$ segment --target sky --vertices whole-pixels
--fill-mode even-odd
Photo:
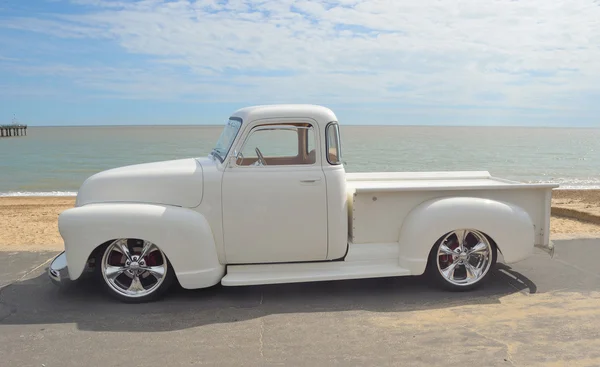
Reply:
[[[222,124],[235,109],[251,105],[279,103],[312,103],[332,108],[342,124],[565,126],[600,127],[600,0],[299,0],[143,0],[139,1],[97,0],[0,0],[0,123],[9,123],[14,118],[29,125],[174,124]]]

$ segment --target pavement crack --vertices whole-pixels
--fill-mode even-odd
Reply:
[[[264,359],[265,359],[264,354],[264,345],[263,341],[264,329],[264,321],[261,317],[260,321],[259,336],[259,348],[260,356]]]
[[[42,263],[36,266],[28,271],[18,279],[8,283],[0,286],[0,292],[4,289],[16,283],[21,282],[31,274],[52,261],[54,257],[50,257],[50,258],[46,260]]]
[[[54,257],[51,257],[45,261],[27,272],[21,277],[16,281],[12,283],[20,282],[22,281],[28,276],[37,270],[46,265],[52,261]]]
[[[50,257],[50,258],[26,272],[26,273],[16,280],[0,286],[0,305],[7,309],[7,313],[4,315],[0,314],[0,322],[2,322],[17,312],[17,309],[8,303],[3,301],[3,292],[11,286],[15,285],[17,283],[21,282],[27,278],[31,274],[46,265],[53,260],[54,257]]]
[[[508,363],[509,361],[512,366],[516,366],[516,364],[510,351],[511,347],[508,343],[505,342],[495,338],[482,334],[482,333],[464,326],[460,326],[462,327],[466,330],[474,333],[479,336],[483,338],[494,342],[504,346],[506,349],[507,358],[506,360]]]
[[[522,289],[518,287],[511,282],[510,281],[506,283],[510,284],[508,285],[511,287],[519,293],[520,293],[526,296],[530,296],[530,289],[528,288]],[[516,279],[517,281],[519,280],[517,279]]]
[[[1,288],[0,289],[0,311],[2,311],[0,314],[0,323],[7,319],[15,313],[16,313],[17,309],[13,307],[12,307],[7,303],[2,301],[2,295],[3,291],[15,283],[11,283],[7,285],[6,285]],[[4,313],[2,310],[4,308],[6,309],[6,313],[3,315],[2,313]]]
[[[264,359],[265,359],[264,354],[264,343],[263,339],[264,333],[264,321],[262,317],[260,318],[259,335],[259,348],[260,356]],[[264,295],[261,291],[259,305],[263,304]]]
[[[592,276],[598,278],[600,278],[600,274],[595,273],[582,268],[576,265],[561,259],[556,259],[556,261],[570,267],[582,272],[586,274],[587,275]]]

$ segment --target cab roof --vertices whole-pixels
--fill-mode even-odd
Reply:
[[[241,118],[245,123],[260,119],[281,118],[288,118],[292,117],[303,118],[312,118],[319,124],[326,124],[333,121],[337,121],[337,118],[331,109],[322,106],[307,104],[275,104],[273,105],[261,105],[242,108],[234,112],[231,116]]]

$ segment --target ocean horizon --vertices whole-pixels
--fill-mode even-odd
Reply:
[[[455,128],[490,128],[509,129],[513,128],[522,129],[555,129],[584,130],[600,130],[600,127],[580,125],[581,126],[559,126],[507,125],[473,125],[469,124],[463,125],[451,125],[419,124],[344,124],[343,127],[361,127],[365,128],[378,127],[417,127],[432,127]],[[217,124],[115,124],[113,125],[109,124],[93,125],[95,124],[72,125],[36,125],[26,124],[30,128],[85,128],[89,127],[94,128],[113,128],[136,127],[152,128],[153,127],[187,127],[202,128],[206,127],[213,128],[223,128],[223,123]]]
[[[487,171],[494,176],[524,182],[551,182],[560,184],[562,189],[600,189],[600,128],[521,127],[386,125],[341,125],[342,153],[347,172],[432,171]],[[207,156],[212,149],[222,129],[222,125],[104,125],[100,126],[28,126],[27,136],[0,139],[0,196],[73,196],[86,178],[100,171],[121,166],[165,160]]]

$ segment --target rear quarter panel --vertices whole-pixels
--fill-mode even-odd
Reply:
[[[535,244],[547,244],[549,231],[550,203],[551,190],[531,189],[516,189],[496,190],[459,190],[437,191],[405,191],[372,193],[350,194],[351,202],[350,206],[351,210],[350,231],[352,242],[357,243],[384,243],[395,242],[399,238],[401,226],[409,212],[422,203],[436,198],[465,197],[484,198],[512,204],[520,207],[530,216],[535,228]]]
[[[443,216],[435,218],[442,223],[447,223],[449,230],[456,229],[451,226],[460,224],[472,227],[483,226],[481,219],[482,210],[490,215],[486,218],[494,223],[485,225],[488,230],[494,232],[496,238],[488,233],[497,244],[504,256],[506,262],[518,261],[530,254],[535,244],[548,244],[551,189],[510,188],[505,190],[497,189],[449,190],[445,191],[409,191],[381,192],[352,194],[350,229],[350,238],[353,243],[386,243],[399,242],[401,252],[411,256],[407,248],[418,247],[427,251],[419,251],[419,261],[423,260],[423,253],[427,254],[437,239],[443,235],[433,222],[428,222],[425,227],[421,227],[419,222],[406,223],[407,219],[419,206],[432,200],[448,198],[463,198],[468,200],[454,202],[455,211],[445,207]],[[423,233],[418,239],[405,237],[402,233],[415,226]],[[530,227],[528,233],[524,232],[519,224],[520,220]],[[438,208],[432,207],[427,215],[432,220]],[[468,204],[470,199],[479,200],[476,206]],[[492,212],[500,213],[496,220],[491,216]],[[500,233],[503,231],[514,234],[510,236]],[[427,217],[423,217],[419,220],[425,223]],[[495,209],[495,203],[502,203]],[[408,244],[402,241],[413,241]]]

